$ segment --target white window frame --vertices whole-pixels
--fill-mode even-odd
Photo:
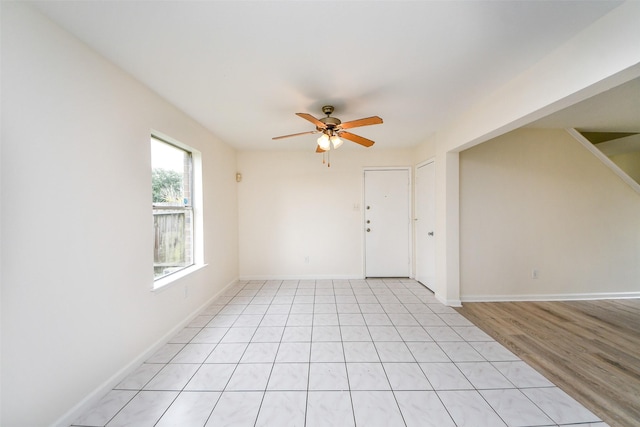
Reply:
[[[191,204],[193,233],[192,244],[192,264],[167,275],[157,278],[153,278],[152,290],[154,291],[162,289],[188,275],[206,266],[204,262],[203,221],[202,200],[203,196],[202,185],[202,157],[200,152],[192,147],[185,144],[157,131],[152,131],[150,137],[159,141],[189,152],[191,156]],[[153,224],[153,214],[151,219]],[[156,239],[153,235],[151,239]]]

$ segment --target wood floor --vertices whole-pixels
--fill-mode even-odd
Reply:
[[[640,299],[570,302],[526,302],[466,303],[458,311],[495,339],[532,366],[598,416],[612,427],[640,426]]]

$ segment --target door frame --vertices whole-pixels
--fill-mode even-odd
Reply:
[[[409,264],[408,268],[409,278],[413,278],[414,274],[414,255],[413,250],[414,244],[413,219],[413,198],[414,194],[413,187],[413,168],[410,166],[390,166],[386,167],[382,166],[380,167],[363,167],[362,173],[361,204],[361,238],[362,268],[361,275],[363,279],[366,279],[366,209],[365,186],[366,185],[365,176],[367,171],[403,170],[407,172],[409,182],[408,185],[408,211],[409,213],[407,229],[408,237],[408,246]]]
[[[413,188],[414,198],[414,202],[413,204],[414,208],[412,217],[413,233],[412,231],[414,246],[413,244],[415,256],[417,256],[417,247],[418,243],[416,219],[417,211],[418,196],[417,173],[419,168],[426,166],[432,163],[436,167],[436,157],[432,157],[415,165],[414,170],[414,175],[416,183]],[[413,270],[413,278],[417,278],[417,260],[415,260],[415,270]],[[437,263],[435,263],[435,252],[434,254],[434,277],[435,275],[435,270],[437,267]],[[432,288],[427,286],[423,284],[423,285],[433,292],[434,292]],[[435,181],[434,183],[434,203],[435,201]],[[434,222],[434,232],[435,230],[435,224]],[[435,176],[435,169],[434,174]]]

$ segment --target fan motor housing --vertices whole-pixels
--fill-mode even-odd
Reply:
[[[319,121],[323,122],[327,127],[328,128],[332,128],[336,127],[341,124],[341,122],[338,118],[332,117],[323,117],[325,118],[320,118]]]

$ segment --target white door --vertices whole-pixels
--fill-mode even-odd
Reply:
[[[431,289],[433,289],[435,277],[435,238],[434,234],[435,224],[435,163],[431,162],[424,165],[419,166],[416,171],[416,187],[415,204],[416,215],[415,219],[416,253],[416,274],[415,279]]]
[[[365,212],[365,277],[410,277],[410,182],[408,169],[392,169],[388,170],[365,170]]]

